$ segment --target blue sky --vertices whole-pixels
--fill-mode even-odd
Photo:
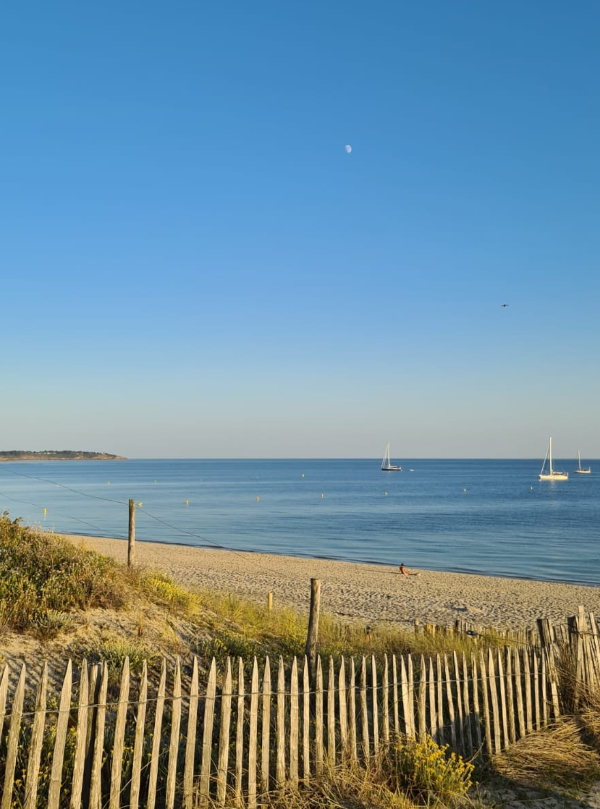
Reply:
[[[3,449],[100,449],[134,457],[377,457],[390,440],[398,457],[542,457],[551,433],[557,457],[600,457],[599,191],[600,187],[600,8],[596,2],[383,2],[142,2],[89,4],[60,2],[11,4],[0,12],[0,235]]]

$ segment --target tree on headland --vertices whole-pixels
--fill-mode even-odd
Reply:
[[[125,460],[124,456],[120,456],[112,454],[99,452],[64,450],[26,451],[20,450],[0,451],[0,461],[31,460]]]

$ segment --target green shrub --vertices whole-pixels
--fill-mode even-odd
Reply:
[[[11,521],[6,512],[0,518],[0,601],[3,606],[2,619],[6,627],[21,631],[33,628],[51,612],[65,612],[77,608],[107,607],[122,608],[127,600],[127,580],[118,564],[109,558],[74,545],[61,537],[22,526],[20,520]]]
[[[106,662],[111,678],[121,673],[125,659],[129,657],[130,672],[138,672],[142,670],[145,659],[150,667],[158,655],[143,645],[135,642],[118,639],[104,640],[99,645],[87,647],[83,656],[91,662]]]
[[[50,640],[65,632],[70,631],[74,626],[74,621],[72,616],[67,613],[61,611],[50,609],[44,614],[38,616],[34,622],[33,627],[34,634],[42,640]]]
[[[457,805],[463,800],[472,784],[473,765],[465,761],[454,753],[447,754],[448,745],[440,746],[428,735],[423,742],[410,739],[399,739],[395,749],[395,764],[398,786],[406,790],[413,798],[427,801],[429,805],[432,801],[448,805]]]
[[[142,577],[142,587],[145,593],[153,600],[165,604],[171,612],[187,615],[193,612],[198,606],[198,599],[191,593],[160,572],[153,572]]]

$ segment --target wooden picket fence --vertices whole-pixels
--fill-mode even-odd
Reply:
[[[465,654],[348,659],[318,661],[314,685],[309,685],[309,666],[294,659],[288,667],[281,658],[273,672],[268,657],[263,665],[227,660],[221,671],[213,659],[202,686],[197,658],[186,668],[177,659],[170,672],[164,659],[157,684],[149,677],[145,663],[141,674],[132,678],[126,659],[118,684],[110,683],[107,664],[83,665],[76,673],[69,661],[59,694],[51,693],[46,665],[31,688],[31,674],[23,664],[18,677],[6,667],[0,679],[0,763],[3,773],[1,807],[96,809],[200,807],[209,805],[258,807],[267,792],[279,789],[298,789],[329,768],[342,764],[360,766],[404,736],[421,740],[428,735],[466,757],[491,756],[562,715],[563,709],[558,658],[570,653],[579,688],[600,686],[600,641],[596,619],[581,612],[570,623],[566,646],[549,622],[539,622],[539,645],[516,644]]]

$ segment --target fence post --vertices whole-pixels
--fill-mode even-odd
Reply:
[[[315,683],[317,660],[317,648],[320,604],[320,580],[311,577],[311,592],[310,611],[305,654],[308,660],[311,685]]]
[[[135,500],[131,499],[129,501],[129,519],[128,542],[128,550],[127,563],[128,567],[132,567],[135,560]]]

